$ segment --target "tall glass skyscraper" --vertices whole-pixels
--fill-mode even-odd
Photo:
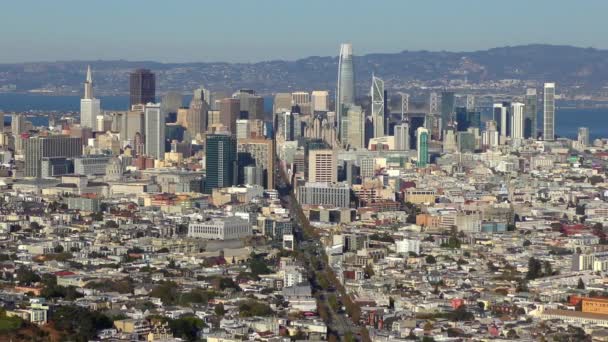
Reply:
[[[207,136],[205,150],[206,162],[206,177],[204,187],[204,193],[211,194],[213,189],[231,186],[237,184],[237,173],[238,171],[236,138],[229,134],[212,134]]]
[[[419,127],[416,132],[417,138],[417,167],[426,167],[429,161],[428,152],[429,133],[427,129],[422,127]]]
[[[341,44],[338,66],[338,76],[336,94],[336,119],[338,127],[337,131],[341,132],[340,127],[344,110],[344,106],[354,104],[355,100],[355,82],[352,49],[352,43]]]
[[[455,96],[454,92],[444,91],[441,95],[441,130],[445,130],[452,120],[453,113],[455,104]]]
[[[156,94],[155,89],[156,82],[154,73],[147,69],[138,69],[131,73],[129,77],[130,81],[130,106],[141,104],[154,103]]]
[[[543,136],[543,140],[547,141],[551,141],[555,140],[555,128],[554,130],[555,122],[555,83],[544,83],[544,97]]]
[[[537,91],[533,88],[529,88],[526,92],[524,103],[525,104],[524,135],[525,138],[537,139],[537,132],[538,128],[537,123]]]
[[[373,75],[372,77],[371,96],[371,113],[373,125],[373,138],[381,137],[386,135],[385,126],[385,102],[385,98],[384,81],[381,79]]]

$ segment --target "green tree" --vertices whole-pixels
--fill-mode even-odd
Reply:
[[[82,341],[84,342],[93,339],[96,335],[98,330],[110,328],[112,327],[113,323],[111,319],[102,313],[95,311],[90,311],[84,308],[76,306],[58,306],[53,313],[52,318],[51,318],[57,330],[67,333],[66,340],[73,341]]]
[[[577,289],[580,289],[584,290],[585,289],[585,285],[582,279],[580,278],[579,278],[577,286]]]
[[[22,285],[32,285],[37,282],[41,280],[40,276],[39,276],[34,272],[30,269],[24,266],[21,266],[16,272],[17,277],[17,281]]]
[[[197,341],[199,332],[205,327],[204,321],[194,316],[184,316],[174,320],[169,321],[169,326],[171,330],[175,337],[181,338],[187,341]]]
[[[425,259],[426,263],[429,264],[435,264],[436,262],[436,258],[432,255],[427,255]]]
[[[543,276],[543,274],[542,265],[540,261],[533,257],[532,256],[529,260],[528,265],[528,271],[526,277],[526,279],[531,280],[539,278]]]
[[[223,303],[217,303],[214,309],[215,313],[218,317],[223,317],[225,314],[225,309]]]

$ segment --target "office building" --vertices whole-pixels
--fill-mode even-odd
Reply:
[[[578,139],[577,139],[580,146],[585,147],[589,146],[590,137],[589,134],[589,128],[587,127],[579,127],[578,132]]]
[[[348,183],[318,183],[308,182],[303,186],[298,187],[297,193],[298,201],[302,205],[319,205],[340,207],[347,208],[350,204],[350,187]]]
[[[312,112],[325,112],[329,111],[329,92],[327,91],[320,91],[316,90],[318,91],[313,91],[311,95],[311,102]]]
[[[262,183],[254,183],[265,187],[267,189],[274,189],[274,160],[275,156],[273,140],[267,139],[239,139],[237,142],[237,149],[239,170],[243,170],[246,166],[255,166],[262,175],[263,180]]]
[[[156,85],[155,74],[147,69],[137,69],[131,73],[129,78],[130,82],[130,103],[131,109],[134,105],[152,103],[156,102]]]
[[[250,138],[249,120],[245,119],[241,119],[236,121],[236,138],[237,140],[246,139]]]
[[[429,96],[429,114],[433,115],[439,113],[439,103],[438,94],[435,92],[431,92]]]
[[[24,139],[24,147],[25,169],[24,176],[41,178],[41,162],[43,158],[61,157],[70,158],[78,156],[82,154],[82,138],[78,137],[71,137],[63,135],[53,135],[55,136],[37,137],[32,137]]]
[[[386,117],[386,102],[384,85],[384,81],[376,76],[372,76],[372,84],[370,93],[371,97],[371,113],[373,125],[373,138],[381,137],[386,135],[386,129],[385,125]]]
[[[555,83],[544,83],[544,107],[543,114],[544,112],[543,121],[543,140],[547,141],[551,141],[555,140]]]
[[[497,125],[494,120],[486,121],[486,128],[482,135],[482,145],[487,148],[492,148],[498,146],[500,142],[499,133],[497,129]]]
[[[183,99],[181,94],[177,92],[168,92],[162,96],[161,103],[163,112],[167,114],[177,114],[178,109],[182,107],[183,103]]]
[[[476,139],[475,135],[471,132],[457,132],[457,138],[458,148],[459,152],[474,152],[476,148]]]
[[[278,93],[274,95],[273,110],[273,114],[287,112],[291,111],[292,105],[292,94],[288,93]]]
[[[126,112],[122,115],[122,121],[120,129],[120,136],[121,140],[126,141],[133,142],[137,133],[141,135],[144,133],[145,120],[144,119],[144,108],[137,109]]]
[[[41,178],[52,178],[65,175],[70,174],[74,172],[74,168],[73,161],[64,157],[47,157],[41,159]]]
[[[144,115],[145,123],[145,154],[148,156],[158,160],[164,159],[165,147],[165,115],[162,111],[160,104],[149,103],[145,107]]]
[[[26,117],[22,114],[17,113],[11,115],[11,131],[15,137],[26,131]]]
[[[501,139],[500,143],[505,143],[506,137],[510,136],[510,125],[511,123],[509,107],[510,107],[509,103],[504,103],[495,103],[493,106],[493,118],[496,123],[497,127],[497,132],[498,130]]]
[[[341,133],[342,140],[341,141],[344,147],[356,149],[361,149],[365,148],[365,113],[361,106],[350,105],[352,106],[345,107],[346,111],[342,116]]]
[[[470,128],[480,128],[481,124],[481,113],[473,110],[470,110],[464,107],[457,107],[455,113],[456,111],[456,128],[458,132],[466,132]]]
[[[338,132],[341,133],[341,125],[343,121],[344,108],[349,105],[353,105],[355,101],[355,81],[352,45],[349,43],[341,44],[338,65],[338,76],[336,94],[336,117]],[[339,135],[339,140],[343,139],[343,137]]]
[[[532,88],[527,89],[524,101],[525,108],[524,131],[524,138],[529,139],[529,138],[536,139],[538,130],[537,121],[538,114],[537,105],[537,90]]]
[[[426,167],[429,162],[428,146],[429,140],[429,133],[427,129],[420,126],[416,131],[417,143],[417,167]]]
[[[300,113],[306,115],[310,115],[312,112],[311,98],[310,93],[306,92],[301,91],[292,93],[292,100],[293,106],[297,106],[300,107]]]
[[[107,155],[86,155],[74,158],[73,162],[74,164],[74,173],[80,175],[106,175],[106,168],[112,159],[112,157]]]
[[[231,217],[213,218],[211,220],[203,222],[193,222],[188,225],[188,237],[195,238],[199,238],[213,240],[231,240],[244,238],[252,235],[252,230],[249,221],[235,216],[229,216]]]
[[[84,94],[81,100],[80,105],[80,112],[81,126],[84,127],[93,129],[97,126],[95,124],[97,116],[101,113],[100,103],[99,99],[94,98],[93,93],[93,84],[91,68],[89,65],[87,68],[86,79],[84,83]]]
[[[316,150],[310,150],[308,153],[308,181],[313,183],[318,182],[326,182],[333,183],[337,182],[337,160],[335,152],[329,149],[320,149]]]
[[[511,118],[512,122],[511,127],[511,135],[512,139],[521,140],[525,138],[525,105],[522,103],[516,102],[511,104]]]
[[[206,179],[204,189],[204,193],[211,194],[213,189],[227,187],[237,184],[237,171],[238,173],[236,138],[229,134],[212,134],[207,136],[205,147]]]
[[[444,129],[451,123],[454,110],[455,102],[455,96],[454,92],[444,91],[441,95],[441,129]]]
[[[395,146],[395,150],[406,151],[410,150],[410,140],[409,123],[405,122],[395,125],[394,132]]]
[[[205,98],[205,89],[201,88],[195,90],[187,113],[186,122],[186,126],[189,133],[192,138],[194,138],[198,135],[202,134],[206,132],[208,123],[207,120],[208,109],[208,104]]]
[[[240,116],[240,100],[233,98],[225,98],[220,100],[219,106],[219,110],[220,122],[231,134],[236,134],[236,121]]]
[[[264,120],[264,98],[260,96],[254,95],[248,97],[245,99],[246,103],[246,107],[247,117],[250,120]]]
[[[452,126],[448,126],[443,132],[443,138],[442,145],[443,151],[444,153],[451,152],[455,152],[457,148],[456,136],[456,132],[454,128]]]
[[[466,110],[470,112],[474,112],[475,110],[475,96],[471,94],[468,94],[466,97]]]

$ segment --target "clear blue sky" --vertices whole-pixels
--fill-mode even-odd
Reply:
[[[500,46],[534,43],[565,44],[585,47],[608,48],[606,17],[608,13],[608,0],[380,0],[89,0],[6,0],[0,8],[0,62],[43,61],[85,59],[113,59],[175,61],[256,61],[274,59],[295,59],[312,55],[337,55],[340,42],[351,41],[356,54],[410,50],[435,50],[468,51]]]

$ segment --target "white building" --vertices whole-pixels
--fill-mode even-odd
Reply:
[[[188,231],[188,237],[199,238],[214,240],[227,240],[244,238],[252,235],[252,230],[249,221],[243,219],[238,217],[225,217],[223,218],[214,218],[209,221],[203,222],[194,222],[189,224]]]
[[[164,159],[165,147],[165,116],[161,108],[161,104],[148,103],[145,107],[145,154],[158,160]]]
[[[404,240],[399,240],[395,241],[396,247],[396,252],[402,254],[407,254],[411,252],[413,253],[420,254],[420,240],[412,239],[402,239]]]
[[[544,114],[543,119],[543,140],[547,141],[551,141],[555,140],[555,129],[554,131],[555,123],[555,83],[544,83]]]
[[[328,101],[329,96],[329,92],[327,91],[320,91],[316,90],[318,91],[313,91],[311,95],[311,104],[313,112],[319,111],[321,112],[325,112],[329,110]]]
[[[512,112],[511,121],[511,135],[512,139],[516,140],[520,140],[524,138],[524,122],[525,114],[524,110],[525,106],[523,103],[516,102],[511,104],[511,114]]]
[[[93,129],[96,128],[96,117],[101,113],[100,103],[99,99],[94,98],[93,93],[93,88],[92,75],[90,66],[88,66],[86,80],[84,84],[84,95],[81,101],[80,106],[81,122],[81,126],[84,127]]]

